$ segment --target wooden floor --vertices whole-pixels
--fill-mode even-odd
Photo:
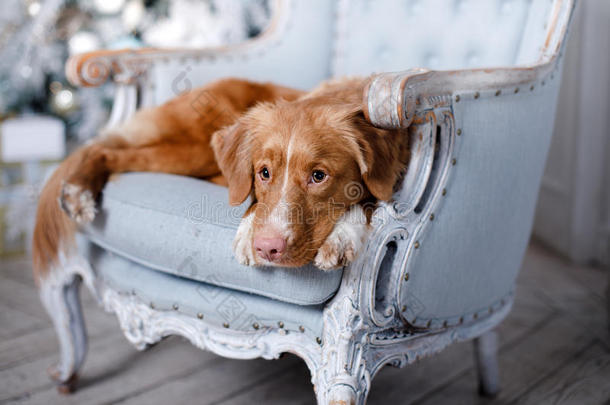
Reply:
[[[290,355],[276,361],[255,360],[249,361],[228,360],[196,349],[181,338],[170,338],[146,352],[139,352],[130,346],[120,333],[116,320],[96,307],[92,299],[85,295],[85,312],[90,338],[89,354],[83,370],[78,391],[70,396],[60,396],[44,372],[57,358],[57,343],[49,321],[38,300],[26,260],[0,262],[0,403],[39,404],[91,404],[114,403],[139,404],[310,404],[315,402],[307,368],[298,358]],[[499,328],[502,393],[494,400],[482,400],[477,395],[471,343],[455,344],[438,355],[402,369],[384,368],[374,380],[368,404],[610,404],[610,349],[606,319],[605,293],[608,275],[599,269],[573,267],[535,243],[529,248],[518,283],[516,303],[511,314]]]

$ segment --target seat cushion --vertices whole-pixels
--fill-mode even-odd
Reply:
[[[159,311],[169,311],[176,312],[199,319],[209,325],[247,332],[252,332],[257,329],[277,329],[279,323],[287,333],[304,333],[314,340],[321,336],[323,323],[322,318],[323,305],[315,305],[305,306],[292,304],[191,280],[150,269],[98,247],[86,240],[78,239],[79,250],[89,261],[98,278],[107,286],[120,293],[135,297],[145,305],[149,305]]]
[[[84,228],[83,232],[92,242],[118,255],[152,269],[211,284],[260,295],[295,304],[313,305],[325,302],[338,290],[342,275],[341,271],[324,272],[311,265],[298,268],[254,267],[240,265],[234,257],[231,246],[236,230],[247,205],[232,207],[228,205],[228,189],[208,182],[186,177],[154,173],[127,173],[107,184],[102,195],[99,212],[92,224]]]

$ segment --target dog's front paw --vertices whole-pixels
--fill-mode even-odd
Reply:
[[[86,224],[91,222],[94,218],[97,212],[95,205],[95,200],[92,192],[74,184],[66,183],[62,187],[60,197],[60,206],[72,220],[79,224]]]
[[[250,214],[242,219],[235,236],[233,243],[233,250],[236,258],[241,265],[255,265],[256,263],[253,245],[253,233],[252,226],[253,214]]]
[[[338,237],[335,235],[328,238],[320,248],[317,253],[314,259],[314,265],[323,270],[331,270],[340,268],[352,262],[355,258],[359,247],[355,241]]]
[[[314,265],[323,270],[330,270],[340,268],[349,264],[355,260],[361,248],[368,233],[369,227],[366,216],[360,206],[357,205],[353,207],[340,218],[333,230],[319,249],[314,259]]]

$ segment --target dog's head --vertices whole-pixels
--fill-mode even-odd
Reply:
[[[361,108],[362,82],[353,80],[325,86],[298,100],[262,104],[250,110],[233,125],[216,133],[211,141],[218,163],[229,184],[229,196],[231,205],[239,205],[251,195],[253,203],[245,215],[252,215],[252,245],[256,263],[265,265],[300,266],[311,261],[339,218],[353,205],[369,200],[388,200],[405,164],[406,135],[398,131],[388,131],[376,128],[366,121]]]

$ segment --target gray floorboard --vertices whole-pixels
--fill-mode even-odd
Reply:
[[[85,316],[90,338],[90,347],[77,392],[69,396],[59,395],[45,374],[46,368],[57,360],[57,343],[51,323],[39,302],[27,259],[0,262],[0,404],[221,404],[225,405],[256,404],[311,404],[315,400],[308,370],[303,362],[290,354],[277,361],[256,360],[244,361],[226,359],[198,350],[181,338],[171,338],[144,352],[139,352],[129,345],[120,332],[115,318],[99,309],[92,298],[84,293]],[[574,266],[534,241],[528,249],[518,281],[514,309],[499,328],[502,391],[494,400],[478,398],[472,348],[469,342],[454,345],[434,356],[402,369],[385,368],[375,377],[368,404],[604,404],[610,402],[610,353],[605,296],[608,272],[594,267]]]

